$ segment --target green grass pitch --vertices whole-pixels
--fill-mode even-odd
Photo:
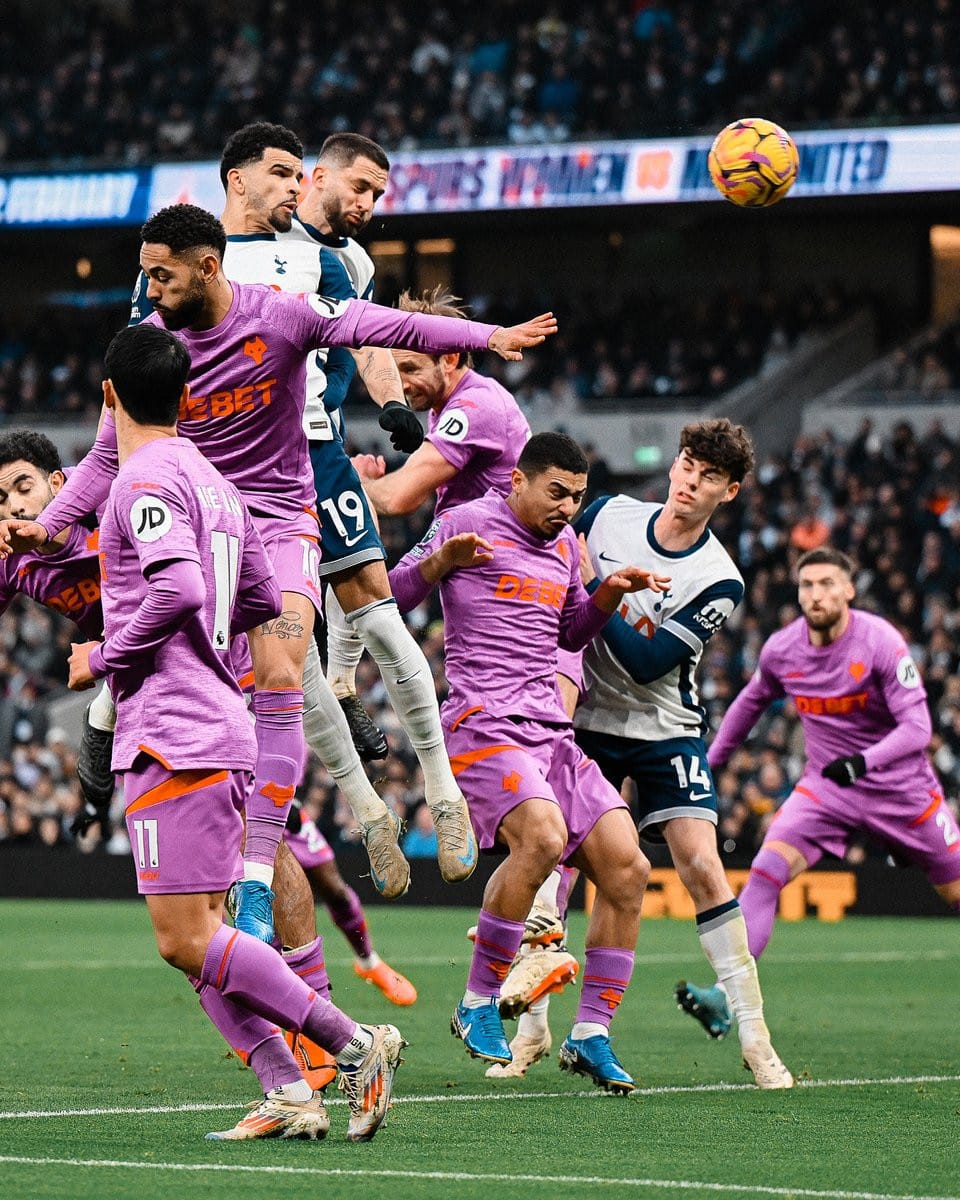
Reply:
[[[557,1068],[555,1052],[574,1015],[576,984],[551,1003],[554,1055],[519,1080],[491,1081],[449,1033],[449,1014],[464,985],[470,948],[464,933],[475,914],[466,909],[375,908],[370,917],[379,952],[414,981],[421,996],[412,1008],[396,1009],[352,973],[346,942],[320,912],[335,1000],[359,1019],[396,1022],[409,1041],[389,1120],[372,1144],[355,1146],[345,1142],[346,1109],[334,1103],[330,1136],[323,1142],[210,1143],[204,1133],[229,1126],[258,1094],[256,1078],[231,1056],[203,1015],[189,986],[157,957],[144,905],[136,903],[2,901],[0,905],[0,1200],[125,1198],[229,1200],[320,1195],[337,1200],[545,1198],[835,1197],[841,1199],[960,1197],[960,946],[957,925],[947,919],[849,919],[837,924],[779,923],[760,968],[774,1044],[800,1081],[792,1092],[759,1093],[741,1067],[735,1035],[716,1043],[675,1007],[671,990],[677,978],[708,979],[692,922],[649,920],[643,925],[633,983],[614,1023],[614,1047],[640,1086],[629,1098],[605,1096]],[[583,916],[572,916],[570,949],[582,949]]]

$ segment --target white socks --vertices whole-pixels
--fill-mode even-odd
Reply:
[[[422,766],[427,804],[432,807],[435,802],[459,798],[460,792],[453,776],[443,739],[439,710],[432,672],[422,650],[404,624],[395,601],[391,598],[350,613],[348,617],[377,664],[392,704]]]
[[[112,733],[115,729],[116,721],[116,710],[107,684],[104,682],[89,706],[87,715],[90,726],[102,732]]]
[[[356,694],[356,671],[365,648],[360,635],[345,615],[332,586],[327,585],[324,595],[324,611],[327,635],[327,679],[337,699]]]
[[[767,1032],[763,1015],[763,1004],[756,963],[748,948],[746,925],[738,905],[704,923],[698,923],[698,933],[703,951],[728,997],[737,1022],[741,1041],[746,1037],[750,1040]]]
[[[384,817],[389,810],[368,779],[353,743],[346,719],[338,701],[323,675],[316,644],[311,640],[305,660],[303,681],[304,693],[304,732],[307,743],[320,757],[346,798],[359,822],[366,824]]]

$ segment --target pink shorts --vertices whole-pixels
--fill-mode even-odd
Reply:
[[[802,777],[773,819],[766,835],[766,841],[780,840],[798,849],[811,866],[826,854],[842,859],[854,834],[863,833],[887,849],[895,859],[921,868],[933,885],[942,885],[960,879],[960,830],[938,787],[926,787],[928,780],[920,778],[915,791],[886,792],[857,785],[844,789],[813,773]]]
[[[224,891],[243,874],[242,848],[244,799],[253,785],[252,772],[205,768],[172,771],[146,754],[139,754],[131,770],[123,772],[126,824],[137,873],[138,890],[141,894],[212,893]]]
[[[334,853],[326,839],[312,820],[305,817],[299,832],[295,834],[289,831],[284,831],[284,839],[288,848],[305,871],[334,861]]]
[[[627,806],[617,791],[607,782],[592,759],[587,758],[574,741],[572,728],[547,726],[534,721],[494,717],[477,710],[458,720],[452,728],[444,728],[445,740],[454,775],[468,803],[472,823],[481,850],[490,851],[495,846],[500,825],[509,812],[527,799],[542,798],[558,805],[569,833],[564,862],[577,850],[603,814]]]
[[[254,522],[275,572],[281,591],[295,593],[307,597],[318,611],[322,613],[322,594],[319,576],[320,548],[319,527],[315,519],[306,515],[302,523],[275,518],[255,517]]]

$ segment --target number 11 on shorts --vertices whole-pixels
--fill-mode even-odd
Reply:
[[[139,868],[144,869],[148,867],[155,868],[159,865],[158,852],[157,819],[138,819],[133,821],[136,843],[136,854]]]

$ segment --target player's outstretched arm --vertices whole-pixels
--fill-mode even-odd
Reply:
[[[762,650],[757,671],[731,703],[723,717],[715,736],[708,750],[708,763],[714,771],[725,765],[734,751],[745,742],[762,714],[771,703],[785,694],[782,684],[775,672],[766,668],[765,655]]]
[[[408,612],[425,600],[435,585],[454,569],[479,565],[493,558],[493,546],[474,532],[448,533],[449,525],[442,519],[435,523],[426,540],[405,555],[389,573],[391,589],[402,614]],[[435,548],[428,554],[425,549],[431,544]]]
[[[47,530],[39,522],[12,519],[0,521],[0,559],[4,559],[15,553],[22,553],[43,546],[48,540]]]
[[[312,348],[337,346],[405,348],[431,354],[490,348],[507,360],[521,359],[521,350],[539,344],[547,337],[557,332],[557,323],[552,313],[546,313],[513,327],[503,327],[457,317],[415,312],[404,312],[361,300],[338,302],[315,294],[302,298],[279,294],[275,301],[282,310],[282,328],[289,341],[306,351]]]
[[[527,322],[511,327],[498,327],[488,340],[488,348],[494,351],[503,358],[509,361],[516,361],[522,359],[522,350],[541,344],[545,339],[558,331],[558,323],[552,312],[540,315]]]
[[[369,500],[380,515],[401,515],[411,513],[436,493],[437,489],[450,480],[457,472],[457,468],[450,464],[429,440],[425,441],[397,470],[386,472],[383,457],[370,455],[357,455],[351,460],[358,472]]]
[[[632,565],[628,565],[609,575],[605,579],[593,592],[595,602],[606,612],[615,612],[622,596],[630,592],[649,590],[659,593],[668,591],[672,577],[663,575]],[[589,552],[585,534],[579,533],[578,538],[580,573],[581,581],[585,587],[593,583],[597,578]],[[620,594],[613,598],[616,591]]]
[[[612,614],[616,611],[624,595],[643,590],[650,590],[656,593],[662,593],[668,590],[672,577],[658,574],[631,564],[605,577],[593,594],[594,602],[604,611]]]
[[[420,562],[420,572],[424,579],[432,585],[440,581],[456,569],[469,568],[491,561],[493,557],[493,545],[475,532],[464,532],[450,537],[432,554]]]
[[[416,450],[424,441],[424,430],[415,412],[407,405],[403,393],[402,381],[391,351],[386,347],[368,346],[357,350],[350,350],[357,364],[358,373],[372,399],[382,410],[379,419],[380,427],[390,434],[391,445],[395,451],[408,454]]]

